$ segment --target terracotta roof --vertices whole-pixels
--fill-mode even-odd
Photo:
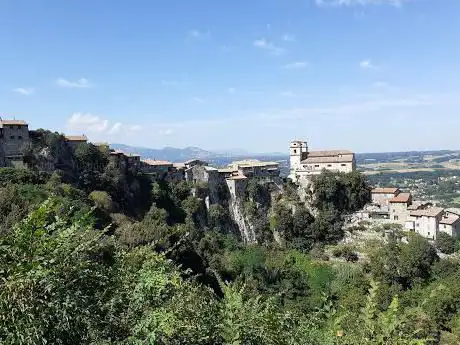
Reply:
[[[389,200],[390,203],[409,203],[411,199],[411,193],[400,193],[395,197]]]
[[[342,155],[353,155],[353,152],[348,150],[326,150],[324,151],[309,151],[308,153],[308,157],[334,157]]]
[[[399,188],[393,187],[387,187],[383,188],[375,188],[372,190],[372,194],[396,194],[399,192]]]
[[[82,136],[65,136],[65,138],[67,141],[84,142],[85,142],[89,139],[84,135],[80,135]]]
[[[148,160],[143,160],[142,162],[148,165],[153,166],[173,166],[173,164],[172,163],[168,161],[156,160],[146,159]]]
[[[23,120],[0,120],[0,127],[4,125],[28,125],[28,123]]]
[[[436,207],[431,207],[431,208],[416,210],[410,212],[410,216],[421,217],[421,216],[432,217],[436,217],[441,214],[444,210],[442,208]]]
[[[448,216],[442,217],[439,223],[441,224],[452,225],[460,221],[460,217],[456,215],[452,215]]]
[[[448,208],[450,209],[446,209],[446,211],[454,214],[460,216],[460,209],[458,208]]]

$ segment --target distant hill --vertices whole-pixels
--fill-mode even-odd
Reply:
[[[166,147],[162,149],[155,149],[143,147],[138,147],[121,144],[111,144],[110,147],[116,149],[129,153],[136,153],[141,155],[143,159],[147,159],[166,160],[174,162],[182,162],[193,158],[206,159],[212,161],[218,159],[224,159],[224,160],[236,157],[250,157],[260,156],[261,154],[249,153],[245,151],[237,149],[233,149],[223,152],[217,152],[205,150],[197,147],[188,147],[181,149],[180,148]],[[280,153],[270,153],[266,154],[262,154],[264,156],[283,156],[286,154]]]

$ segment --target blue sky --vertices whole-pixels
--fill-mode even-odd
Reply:
[[[287,151],[290,139],[307,139],[313,149],[342,148],[365,152],[460,148],[460,20],[460,0],[450,0],[122,0],[100,1],[88,0],[0,0],[0,113],[6,118],[26,119],[32,128],[47,128],[70,134],[86,134],[94,141],[108,141],[150,147],[174,147],[197,146],[213,150],[239,148],[254,152]]]

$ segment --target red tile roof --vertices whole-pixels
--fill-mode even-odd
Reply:
[[[409,203],[411,199],[411,193],[400,193],[395,197],[389,200],[390,203]]]
[[[441,224],[452,225],[460,221],[460,217],[456,215],[449,215],[451,216],[442,217],[439,223]]]
[[[419,217],[423,216],[430,217],[436,217],[440,215],[444,210],[442,208],[436,207],[431,207],[431,208],[416,210],[410,212],[410,216],[414,216]]]

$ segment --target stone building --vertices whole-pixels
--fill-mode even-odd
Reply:
[[[401,192],[399,188],[393,187],[388,187],[386,188],[376,188],[372,189],[371,194],[371,199],[373,204],[380,205],[387,205],[389,204],[389,200],[394,198],[400,194]]]
[[[77,135],[75,136],[65,136],[65,139],[68,145],[74,150],[79,144],[88,142],[88,138],[84,135],[77,136]]]
[[[244,197],[248,179],[247,177],[240,175],[236,176],[233,176],[229,178],[226,179],[226,181],[230,194],[232,198],[240,198]]]
[[[353,152],[346,150],[322,151],[309,151],[307,143],[301,140],[291,141],[290,148],[290,173],[289,177],[293,182],[303,184],[308,184],[312,176],[321,174],[324,169],[330,171],[348,173],[354,171],[356,168],[355,156]]]
[[[460,233],[460,216],[455,214],[449,213],[446,212],[443,216],[439,222],[439,231],[444,232],[448,234],[453,237],[457,237]]]
[[[393,198],[388,200],[390,220],[394,222],[399,223],[405,225],[407,219],[409,215],[408,209],[412,202],[412,198],[411,193],[399,193]]]
[[[0,166],[16,166],[18,163],[22,165],[24,151],[30,142],[28,124],[22,120],[6,120],[0,119]]]
[[[228,165],[228,169],[231,170],[233,175],[238,174],[250,178],[279,177],[280,172],[279,163],[275,162],[264,162],[259,160],[251,159],[252,160],[235,161]]]
[[[410,211],[408,219],[406,222],[406,229],[417,232],[419,234],[423,237],[432,240],[436,240],[438,232],[440,231],[440,221],[442,220],[444,211],[442,208],[436,207],[430,207],[432,208],[422,209]]]

